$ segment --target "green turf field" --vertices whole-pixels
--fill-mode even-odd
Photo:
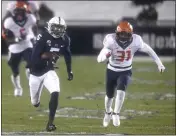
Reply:
[[[59,107],[60,111],[57,111],[55,123],[57,126],[57,131],[54,133],[59,133],[98,134],[141,134],[175,134],[175,64],[170,62],[164,63],[167,69],[165,73],[161,75],[157,70],[158,70],[154,62],[147,63],[137,62],[133,63],[133,75],[132,82],[128,89],[123,107],[121,111],[121,123],[120,127],[116,128],[111,124],[106,128],[102,128],[102,121],[104,114],[104,99],[105,91],[104,87],[105,69],[105,64],[98,64],[96,61],[96,57],[83,57],[73,57],[73,64],[74,80],[70,82],[67,79],[67,75],[63,58],[62,57],[59,63],[60,69],[57,71],[60,77],[61,95],[60,93]],[[47,120],[48,110],[49,93],[44,88],[41,98],[41,106],[37,109],[32,106],[30,102],[28,83],[24,73],[24,62],[21,66],[21,81],[24,91],[23,96],[15,98],[13,95],[13,87],[10,78],[11,72],[4,58],[2,61],[2,104],[2,132],[40,132],[44,131]]]

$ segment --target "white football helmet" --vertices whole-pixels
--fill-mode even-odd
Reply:
[[[51,35],[55,38],[58,38],[64,36],[65,32],[66,34],[66,29],[67,27],[64,19],[60,17],[54,17],[50,19],[48,23],[47,21],[48,26],[46,28]]]

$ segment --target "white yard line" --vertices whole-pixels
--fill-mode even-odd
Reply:
[[[61,133],[47,132],[2,132],[2,135],[9,135],[18,136],[23,135],[27,136],[40,135],[49,135],[47,136],[52,135],[67,136],[73,135],[76,136],[122,136],[125,134],[88,134],[84,132],[76,133]]]

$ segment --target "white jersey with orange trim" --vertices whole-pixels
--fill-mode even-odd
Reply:
[[[117,43],[116,38],[116,33],[111,33],[113,34],[107,34],[104,39],[103,43],[104,47],[103,48],[98,56],[97,60],[98,62],[102,62],[106,60],[109,59],[109,64],[108,62],[107,68],[112,70],[115,71],[124,71],[132,69],[132,62],[134,54],[138,51],[145,52],[149,54],[154,60],[157,64],[157,65],[161,65],[162,64],[160,60],[156,54],[151,47],[144,42],[140,36],[136,34],[132,34],[132,40],[130,44],[121,46]],[[110,57],[108,58],[107,55],[110,54]]]
[[[24,51],[25,49],[33,46],[30,40],[32,39],[34,35],[33,34],[32,27],[36,24],[36,20],[35,16],[31,14],[27,14],[27,19],[26,23],[22,26],[18,25],[13,19],[12,17],[8,17],[4,22],[4,28],[12,31],[15,37],[15,38],[19,38],[21,37],[21,33],[26,33],[26,39],[21,41],[17,43],[11,44],[9,46],[9,51],[13,53],[18,53]]]

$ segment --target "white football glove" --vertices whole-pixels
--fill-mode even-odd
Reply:
[[[98,63],[103,62],[108,59],[111,55],[111,51],[109,49],[105,48],[103,48],[97,58]]]
[[[159,65],[158,68],[159,72],[162,73],[163,73],[165,69],[164,65]]]

